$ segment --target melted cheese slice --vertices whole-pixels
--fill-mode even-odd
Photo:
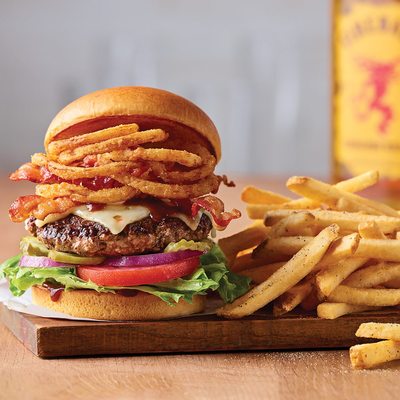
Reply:
[[[72,212],[72,214],[76,215],[86,220],[97,222],[108,228],[112,234],[119,234],[128,224],[139,221],[149,216],[150,212],[146,207],[140,206],[109,205],[103,209],[96,211],[89,211],[86,206],[79,207]]]
[[[60,214],[50,214],[43,220],[36,220],[35,224],[40,227],[66,217],[70,214],[76,215],[86,220],[87,220],[99,223],[109,229],[112,234],[119,234],[129,224],[142,220],[150,215],[150,210],[144,206],[106,205],[103,209],[96,211],[89,211],[86,206],[82,206],[72,209],[68,213]],[[191,218],[184,214],[177,213],[170,216],[182,220],[191,230],[195,231],[199,224],[202,214],[201,210],[195,218]]]

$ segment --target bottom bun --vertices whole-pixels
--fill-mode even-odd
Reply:
[[[77,317],[104,320],[154,320],[165,319],[189,315],[203,311],[205,306],[205,296],[194,296],[192,304],[181,299],[179,302],[172,306],[155,296],[143,292],[139,292],[134,296],[124,296],[120,294],[108,293],[99,293],[93,290],[75,290],[63,291],[57,301],[52,301],[50,295],[50,291],[42,286],[33,286],[32,291],[33,303],[40,306]]]

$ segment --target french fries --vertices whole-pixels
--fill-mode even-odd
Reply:
[[[363,222],[359,224],[358,230],[361,237],[365,239],[386,239],[386,237],[380,228],[378,224],[374,221],[370,221],[368,222]]]
[[[354,271],[361,267],[367,260],[366,258],[362,258],[350,257],[352,258],[345,259],[336,264],[333,264],[329,267],[323,270],[318,273],[315,280],[319,293],[323,296],[328,297],[335,289],[345,279]]]
[[[361,324],[356,333],[356,336],[359,337],[379,339],[390,339],[396,341],[400,341],[400,324],[388,323],[376,323],[370,322]]]
[[[349,314],[362,312],[372,310],[376,310],[380,307],[363,306],[344,303],[331,303],[325,302],[317,305],[317,313],[318,317],[325,319],[335,319],[341,316]]]
[[[373,258],[386,261],[400,262],[400,240],[392,239],[361,239],[358,247],[354,255],[357,257],[364,257],[373,256]]]
[[[265,218],[265,225],[271,226],[292,213],[302,211],[307,211],[315,216],[314,224],[320,227],[321,229],[334,223],[338,224],[343,231],[350,231],[357,232],[359,224],[365,222],[375,222],[384,233],[391,233],[400,230],[400,218],[398,218],[383,216],[370,215],[359,213],[325,210],[288,210],[282,209],[284,210],[277,210],[267,211],[264,216]],[[262,217],[259,215],[258,219]]]
[[[348,277],[343,283],[347,286],[362,288],[369,288],[378,286],[383,284],[384,285],[389,282],[400,279],[400,264],[380,262],[380,263],[369,266],[355,272]]]
[[[266,233],[270,230],[261,223],[256,223],[256,224],[237,234],[219,240],[219,245],[223,251],[228,260],[228,264],[231,265],[234,260],[239,252],[255,246],[259,244],[261,240],[265,237]]]
[[[291,177],[287,182],[287,187],[295,193],[316,201],[322,202],[334,207],[337,203],[338,200],[342,198],[348,201],[348,204],[358,210],[369,214],[386,215],[394,217],[398,217],[398,212],[392,208],[384,204],[373,201],[345,191],[333,185],[330,185],[309,177]]]
[[[357,305],[374,306],[395,306],[400,304],[400,289],[391,289],[369,288],[356,288],[343,285],[339,285],[328,297],[328,301],[340,302]]]
[[[261,283],[267,279],[275,272],[282,267],[285,263],[286,262],[281,262],[277,263],[267,264],[259,267],[255,267],[247,269],[240,271],[241,276],[242,275],[247,276],[252,279],[253,282],[258,283],[256,284]]]
[[[365,313],[400,304],[400,213],[387,205],[354,194],[376,184],[379,178],[378,171],[370,171],[351,179],[332,185],[307,177],[292,177],[287,182],[288,189],[302,197],[294,199],[254,187],[246,187],[241,198],[247,203],[247,211],[250,218],[264,221],[265,228],[253,227],[219,242],[229,258],[233,270],[251,278],[255,286],[247,293],[216,311],[218,315],[231,319],[245,317],[273,301],[273,316],[278,317],[299,307],[308,310],[315,310],[319,318],[334,319],[353,313]],[[373,368],[385,362],[400,359],[400,324],[362,323],[355,336],[383,340],[379,342],[357,345],[350,348],[350,361],[354,368]]]
[[[388,323],[375,323],[371,322],[361,324],[356,333],[357,337],[371,338],[376,339],[385,339],[375,343],[357,345],[350,348],[350,360],[353,368],[360,369],[364,369],[373,368],[383,363],[395,360],[400,359],[400,324]]]
[[[293,237],[283,237],[277,238],[267,239],[254,249],[252,253],[252,260],[261,260],[265,263],[277,262],[287,260],[312,240],[312,237],[304,236],[295,236]]]
[[[305,246],[300,250],[284,265],[273,274],[265,281],[252,289],[247,293],[233,302],[217,310],[217,314],[226,318],[240,318],[253,313],[281,295],[296,284],[312,271],[315,266],[321,259],[332,242],[338,237],[339,229],[338,225],[331,225],[323,230]]]
[[[385,340],[380,342],[374,343],[364,344],[352,346],[350,349],[350,358],[353,368],[358,369],[367,369],[375,367],[383,363],[395,360],[400,358],[400,343],[392,340]]]
[[[307,233],[311,232],[310,226],[311,227],[315,218],[311,213],[305,212],[300,213],[295,213],[291,214],[284,218],[273,226],[268,234],[268,238],[278,237],[283,236],[294,236],[298,235],[303,234],[305,229],[308,230]]]
[[[360,238],[357,232],[349,235],[344,236],[332,243],[328,251],[318,265],[320,269],[322,268],[336,264],[341,261],[354,254],[358,247]]]
[[[281,204],[290,201],[288,197],[275,193],[266,190],[260,189],[252,186],[248,186],[243,189],[241,200],[247,203],[258,204],[266,204],[264,203]]]
[[[246,202],[249,217],[258,221],[263,220],[266,229],[252,227],[220,242],[231,261],[231,269],[251,278],[256,286],[247,293],[230,304],[218,310],[218,314],[227,318],[239,318],[250,314],[273,301],[273,314],[278,317],[298,307],[315,311],[320,318],[334,319],[350,313],[365,312],[383,307],[400,305],[400,212],[382,203],[364,198],[356,193],[377,183],[379,178],[378,171],[370,171],[364,174],[332,185],[307,177],[291,177],[287,182],[288,189],[302,197],[294,199],[250,186],[243,191],[242,199]]]
[[[284,314],[291,311],[309,296],[312,290],[312,282],[310,278],[304,282],[299,283],[280,296],[274,303],[273,310],[273,315],[276,317]]]

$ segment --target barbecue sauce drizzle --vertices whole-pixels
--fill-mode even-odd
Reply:
[[[137,205],[145,207],[149,209],[150,213],[150,217],[155,221],[159,221],[167,217],[171,217],[175,214],[180,213],[187,215],[189,218],[193,218],[191,209],[192,205],[191,200],[170,200],[169,204],[165,202],[155,198],[145,198],[143,199],[130,199],[123,204],[128,205]]]
[[[53,302],[55,302],[59,300],[61,296],[61,295],[65,288],[56,284],[46,283],[46,282],[41,285],[45,288],[50,292],[50,297]]]

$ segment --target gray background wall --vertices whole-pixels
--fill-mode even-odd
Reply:
[[[329,170],[329,37],[330,31],[329,0],[251,0],[245,1],[213,0],[56,0],[0,0],[0,170],[11,170],[28,159],[31,153],[41,151],[44,133],[51,119],[60,108],[78,96],[99,88],[121,85],[146,85],[164,88],[188,97],[202,107],[215,121],[223,140],[223,159],[219,169],[230,173],[283,175],[294,173],[327,174]]]

